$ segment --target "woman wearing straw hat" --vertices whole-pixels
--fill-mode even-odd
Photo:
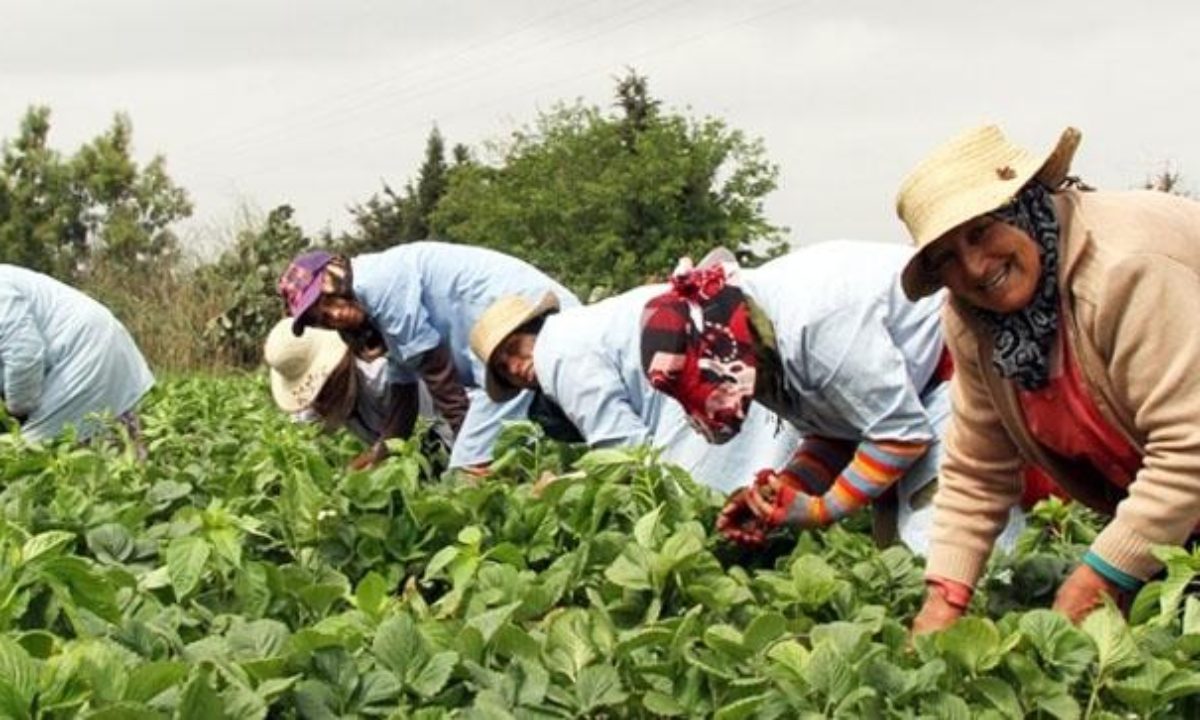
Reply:
[[[587,306],[559,311],[556,297],[549,293],[536,303],[517,295],[499,299],[482,316],[471,332],[471,347],[487,367],[486,388],[491,398],[501,401],[524,389],[537,389],[558,404],[588,444],[594,447],[632,446],[650,443],[663,448],[662,457],[690,471],[697,481],[725,492],[746,484],[745,467],[784,460],[799,438],[790,428],[781,428],[770,413],[760,408],[748,418],[746,431],[736,442],[717,448],[708,446],[691,432],[685,415],[649,385],[640,369],[640,312],[646,301],[664,289],[660,285],[640,288]]]
[[[419,415],[433,421],[436,438],[447,448],[452,447],[453,435],[447,424],[434,414],[432,397],[420,381],[398,384],[388,382],[385,359],[364,360],[357,358],[336,332],[311,328],[298,337],[292,333],[292,320],[284,318],[271,330],[264,347],[264,359],[269,368],[272,395],[279,408],[299,419],[320,421],[327,430],[345,427],[370,447],[351,461],[350,467],[357,470],[372,467],[387,457],[386,440],[411,436]]]
[[[1071,188],[1066,175],[1081,134],[1069,127],[1049,152],[1031,153],[1013,144],[994,125],[971,130],[934,151],[902,182],[897,209],[919,249],[902,276],[906,295],[918,299],[944,286],[950,293],[943,320],[954,362],[954,413],[935,503],[935,528],[927,568],[928,594],[914,625],[915,633],[944,628],[963,613],[1004,516],[1022,492],[1020,466],[1027,462],[1044,468],[1068,495],[1112,517],[1059,589],[1053,607],[1078,622],[1106,597],[1124,599],[1161,568],[1151,548],[1184,543],[1200,519],[1200,336],[1194,324],[1200,310],[1200,204],[1152,191],[1086,192]]]
[[[278,284],[298,335],[308,326],[338,330],[356,347],[364,336],[379,340],[387,349],[389,374],[393,382],[408,382],[416,374],[427,384],[439,413],[456,432],[450,467],[480,469],[490,462],[493,442],[506,421],[524,420],[534,397],[525,392],[503,404],[495,403],[483,392],[484,366],[470,354],[467,334],[482,312],[499,297],[513,293],[536,298],[551,290],[567,305],[578,304],[574,295],[534,267],[516,258],[483,248],[427,241],[404,244],[382,252],[349,259],[322,251],[309,252],[293,260]]]
[[[934,485],[943,425],[950,409],[945,379],[949,371],[939,322],[940,294],[912,304],[902,297],[898,275],[912,253],[902,246],[860,242],[828,242],[804,248],[736,276],[723,265],[698,268],[672,278],[671,289],[647,302],[642,319],[641,365],[652,386],[676,399],[710,443],[723,443],[740,432],[749,407],[760,403],[794,426],[805,439],[786,462],[761,468],[751,486],[731,497],[717,524],[728,538],[746,544],[762,543],[765,531],[783,525],[812,528],[826,526],[870,504],[888,501],[893,488],[898,496],[898,537],[915,552],[923,555],[928,540],[929,496]],[[890,522],[876,531],[879,542],[891,541]],[[1020,510],[1012,531],[1020,529]]]
[[[139,456],[145,454],[138,441],[139,427],[134,408],[153,385],[154,378],[128,330],[102,305],[83,293],[48,276],[16,266],[0,264],[0,405],[19,423],[21,435],[30,440],[47,440],[59,434],[68,425],[74,426],[77,438],[86,439],[94,435],[103,425],[89,416],[107,413],[117,416],[136,442]]]

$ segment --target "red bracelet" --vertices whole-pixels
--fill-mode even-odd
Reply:
[[[949,579],[933,577],[926,577],[926,585],[932,590],[936,590],[949,605],[960,610],[966,610],[973,595],[973,589],[966,585]]]

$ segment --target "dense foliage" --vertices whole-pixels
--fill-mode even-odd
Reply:
[[[878,552],[854,524],[776,542],[761,554],[742,554],[709,530],[720,500],[642,450],[590,452],[549,442],[528,426],[514,426],[503,439],[493,477],[482,483],[438,473],[408,442],[374,472],[343,471],[356,448],[347,436],[319,437],[274,411],[261,378],[171,380],[156,390],[142,411],[151,459],[140,465],[118,437],[83,448],[64,442],[45,448],[26,448],[15,435],[0,436],[0,710],[6,717],[178,718],[355,717],[472,718],[710,716],[722,717],[1021,718],[1195,717],[1200,686],[1200,599],[1186,592],[1200,568],[1200,556],[1169,552],[1170,576],[1141,592],[1128,623],[1113,609],[1100,610],[1078,629],[1043,607],[1058,576],[1095,530],[1086,517],[1060,504],[1043,505],[1017,559],[997,563],[977,604],[978,614],[909,648],[905,629],[922,595],[920,565],[901,547]]]

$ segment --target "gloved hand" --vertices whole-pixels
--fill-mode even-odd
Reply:
[[[803,491],[798,482],[793,481],[788,475],[768,470],[760,470],[753,485],[747,493],[746,503],[760,521],[769,528],[789,524],[805,527],[810,525],[804,521],[808,514],[801,511],[812,497]]]
[[[729,540],[745,547],[761,547],[765,542],[766,528],[747,504],[746,499],[749,493],[750,488],[741,488],[730,495],[716,522],[716,529]]]
[[[1081,563],[1064,581],[1057,592],[1052,608],[1066,616],[1072,623],[1077,624],[1101,604],[1105,595],[1109,596],[1121,606],[1123,597],[1119,588],[1085,563]]]

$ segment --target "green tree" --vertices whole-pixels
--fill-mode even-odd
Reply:
[[[83,220],[84,204],[74,187],[69,165],[48,143],[50,110],[44,107],[33,107],[28,110],[22,119],[17,137],[0,145],[0,262],[16,264],[63,278],[69,277],[73,271],[74,259],[82,254],[86,246],[87,228]]]
[[[432,217],[435,232],[454,241],[489,246],[529,260],[586,296],[598,287],[615,291],[664,277],[682,254],[696,257],[719,245],[726,245],[749,264],[783,251],[782,229],[770,224],[763,215],[762,199],[775,188],[778,168],[766,159],[763,144],[713,118],[696,119],[660,110],[660,103],[649,96],[647,81],[632,71],[617,83],[617,114],[580,104],[562,105],[540,115],[534,124],[489,147],[498,160],[495,164],[464,163],[451,168],[449,186]]]
[[[132,158],[132,125],[126,116],[117,114],[109,130],[83,146],[69,159],[49,147],[50,111],[44,107],[32,107],[24,115],[17,137],[0,148],[0,261],[15,263],[73,281],[99,260],[124,268],[143,268],[173,261],[179,243],[170,225],[190,215],[192,208],[185,192],[168,177],[164,159],[157,155],[143,168]]]
[[[277,280],[294,257],[310,248],[311,244],[293,219],[294,211],[290,205],[281,205],[270,212],[262,226],[248,228],[239,233],[234,246],[223,253],[215,263],[202,267],[197,273],[197,280],[210,286],[213,293],[230,298],[223,312],[211,320],[206,330],[206,339],[220,352],[237,364],[253,367],[260,361],[262,344],[271,329],[286,312],[277,291]]]

